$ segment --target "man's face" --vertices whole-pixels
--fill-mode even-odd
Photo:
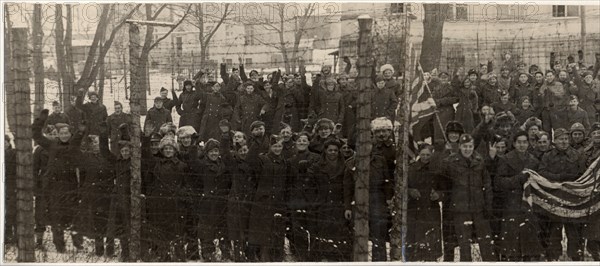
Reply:
[[[285,82],[286,88],[290,89],[291,88],[296,84],[300,85],[294,80],[296,79],[288,79],[286,83]]]
[[[233,142],[235,143],[239,143],[241,145],[244,141],[245,143],[245,138],[244,133],[238,131],[238,132],[235,133],[233,137]]]
[[[247,145],[243,145],[238,149],[237,154],[241,159],[245,159],[249,151],[249,149]]]
[[[150,148],[153,155],[154,155],[158,154],[160,150],[159,151],[159,146],[160,142],[158,141],[153,141],[152,143],[151,141],[151,146]]]
[[[591,137],[591,138],[595,145],[596,143],[596,145],[600,144],[600,130],[596,130],[590,133]]]
[[[487,65],[482,65],[480,68],[481,73],[487,73],[488,71]]]
[[[259,126],[252,129],[251,133],[256,137],[260,137],[264,135],[265,131],[265,127],[263,126]]]
[[[553,82],[555,77],[553,73],[549,72],[546,75],[546,82],[551,83],[549,82]]]
[[[58,132],[57,130],[53,130],[48,133],[43,135],[47,138],[51,140],[54,140],[58,138]]]
[[[519,75],[519,81],[524,84],[525,83],[527,82],[528,78],[526,75]]]
[[[292,132],[291,128],[287,127],[281,129],[280,134],[284,140],[286,142],[290,140],[292,136]]]
[[[543,151],[547,151],[550,147],[550,143],[549,139],[547,135],[542,135],[539,140],[538,139],[536,147],[540,150]]]
[[[474,149],[474,142],[472,141],[465,143],[459,145],[459,149],[463,157],[468,158],[469,158],[472,156]]]
[[[347,83],[347,79],[345,78],[340,78],[338,81],[341,86],[345,86]]]
[[[460,135],[458,132],[448,132],[448,138],[449,142],[453,143],[457,143],[459,139]]]
[[[526,110],[530,108],[531,104],[529,100],[526,99],[525,101],[524,99],[521,105],[522,109]]]
[[[507,94],[503,95],[501,97],[501,102],[504,104],[508,103],[509,99],[509,95]]]
[[[518,72],[523,72],[525,69],[525,65],[521,64],[520,63],[517,67]]]
[[[504,55],[505,60],[507,60],[507,61],[511,59],[511,54],[508,54],[508,53]]]
[[[180,137],[179,140],[184,147],[188,147],[191,146],[192,141],[191,136],[182,136],[184,137]]]
[[[441,82],[446,83],[449,81],[449,76],[445,74],[441,75],[439,77],[441,81]]]
[[[70,99],[70,103],[72,106],[76,105],[76,97],[72,96]]]
[[[319,136],[324,139],[330,136],[332,132],[332,129],[328,126],[321,126],[319,130],[318,131]]]
[[[169,158],[173,157],[175,154],[175,148],[169,145],[165,146],[164,146],[162,150],[162,153],[164,157]]]
[[[466,88],[470,88],[472,83],[470,79],[466,79],[463,83],[463,86]]]
[[[574,144],[579,144],[583,142],[585,140],[584,133],[580,131],[576,131],[572,133],[571,136]]]
[[[250,79],[254,81],[258,81],[259,77],[259,74],[258,73],[253,71],[253,72],[250,73]]]
[[[497,151],[497,154],[501,155],[505,154],[507,150],[507,146],[505,142],[503,141],[499,141],[501,142],[497,142],[495,146]]]
[[[383,73],[383,77],[386,79],[390,79],[392,77],[393,73],[392,71],[388,69],[389,70],[385,70]]]
[[[391,130],[387,129],[379,129],[374,131],[375,135],[378,141],[386,141],[390,138],[391,132]]]
[[[98,100],[98,96],[97,96],[94,94],[89,97],[89,98],[91,102],[96,103]]]
[[[380,81],[376,83],[377,87],[377,88],[382,89],[385,87],[385,81]]]
[[[216,84],[212,86],[213,93],[214,91],[215,93],[220,91],[221,87],[220,84],[216,83]]]
[[[130,150],[129,146],[125,146],[120,149],[121,158],[122,157],[124,159],[129,159],[131,155],[131,148]]]
[[[270,151],[274,153],[272,154],[279,155],[281,154],[283,149],[283,145],[281,141],[270,146]]]
[[[53,106],[53,112],[58,113],[59,113],[63,110],[62,109],[60,105],[57,105]]]
[[[115,113],[120,114],[122,111],[122,106],[120,105],[116,105],[114,106],[115,112]]]
[[[211,161],[216,161],[219,157],[220,153],[219,148],[215,148],[208,151],[207,156]]]
[[[160,92],[160,96],[163,98],[167,98],[168,92],[169,91],[163,90],[161,91]]]
[[[488,81],[490,85],[495,85],[497,82],[497,78],[495,77],[490,77]]]
[[[187,85],[183,88],[187,91],[191,91],[192,89],[192,85]]]
[[[308,147],[310,143],[308,137],[305,135],[301,135],[296,141],[296,146],[297,150],[301,151],[305,151]]]
[[[569,147],[570,143],[568,134],[564,134],[555,139],[555,145],[557,149],[561,150],[565,150]]]
[[[568,77],[568,73],[565,71],[560,71],[559,74],[559,80],[564,81],[566,81]]]
[[[325,74],[329,74],[331,71],[331,67],[329,66],[325,66],[322,68],[322,72]]]
[[[539,128],[536,126],[531,126],[528,130],[528,134],[529,138],[533,140],[533,139],[538,132],[539,132]]]
[[[536,75],[535,73],[535,78],[537,83],[542,83],[544,79],[544,77],[541,73],[537,73]]]
[[[301,85],[302,83],[302,78],[299,76],[295,76],[297,77],[294,77],[292,84]]]
[[[469,75],[469,80],[473,82],[477,80],[477,74],[473,74]]]
[[[577,108],[579,103],[578,100],[579,99],[573,98],[575,99],[571,99],[569,102],[569,106],[573,109],[576,109]]]
[[[328,160],[333,161],[337,160],[337,159],[339,155],[339,148],[335,145],[329,145],[326,149],[326,156]]]
[[[502,123],[498,128],[500,134],[504,136],[508,136],[510,133],[512,129],[512,125],[509,123]]]
[[[69,141],[72,135],[68,128],[66,127],[62,128],[61,128],[58,133],[58,137],[61,142],[65,143]]]
[[[237,76],[239,76],[239,70],[237,69],[232,71],[232,75]]]
[[[584,82],[588,84],[591,84],[593,80],[593,79],[592,75],[586,75],[584,78]]]
[[[529,146],[529,142],[525,136],[518,136],[514,143],[515,150],[520,153],[525,153],[527,150]]]
[[[155,108],[160,109],[163,107],[163,101],[157,101],[159,100],[155,101],[154,102],[154,106]]]
[[[510,72],[508,69],[503,69],[501,73],[503,77],[508,77],[508,76]]]
[[[430,161],[432,154],[431,150],[426,148],[424,149],[422,149],[419,153],[419,160],[424,163],[428,163]]]
[[[353,155],[353,151],[348,144],[344,144],[341,148],[341,150],[342,154],[346,157],[352,156]]]
[[[254,89],[254,87],[250,85],[251,86],[246,86],[246,87],[245,89],[247,94],[249,94],[253,93]]]

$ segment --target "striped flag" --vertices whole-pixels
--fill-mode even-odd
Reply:
[[[410,131],[411,135],[415,135],[414,134],[413,130],[418,123],[423,121],[427,118],[435,113],[436,109],[436,104],[433,98],[431,93],[426,85],[424,78],[424,74],[422,69],[419,63],[417,63],[417,76],[411,85],[411,93],[409,101],[410,106],[411,110],[410,125]]]

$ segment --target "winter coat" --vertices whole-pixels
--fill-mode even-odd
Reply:
[[[159,108],[153,107],[148,110],[144,124],[145,127],[148,123],[153,124],[154,128],[154,132],[159,132],[161,126],[166,123],[169,122],[173,122],[171,114],[167,109],[163,108],[157,109]]]
[[[393,121],[395,117],[395,113],[398,103],[398,101],[393,91],[387,88],[380,89],[378,88],[373,88],[371,92],[371,120],[380,117],[386,117]]]
[[[491,210],[492,200],[492,185],[490,177],[485,166],[484,158],[475,151],[470,158],[466,158],[460,154],[453,154],[443,160],[441,174],[451,179],[452,181],[451,202],[450,211],[466,213],[471,213],[484,212],[484,210]]]
[[[490,105],[494,103],[500,102],[500,98],[503,91],[499,84],[493,85],[492,85],[488,83],[482,85],[482,89],[481,92],[482,94],[480,98],[479,96],[479,105],[481,106],[486,105]]]
[[[225,234],[226,222],[225,220],[227,212],[227,201],[231,184],[230,176],[227,172],[228,170],[225,164],[220,157],[217,161],[213,161],[206,157],[199,161],[200,168],[199,179],[201,180],[203,189],[201,195],[196,195],[196,197],[200,197],[198,206],[200,210],[197,214],[200,220],[199,225],[201,229],[199,232],[199,238],[206,240],[210,240],[221,237]]]
[[[474,114],[478,112],[478,96],[474,89],[467,89],[463,88],[458,91],[459,98],[459,102],[456,108],[456,114],[455,119],[463,124],[464,132],[470,132],[475,128],[475,123]]]
[[[384,158],[379,155],[373,154],[370,156],[369,199],[369,215],[370,219],[378,219],[387,220],[389,213],[386,202],[387,199],[391,199],[393,194],[393,187],[388,185],[385,181],[391,178]],[[352,201],[355,201],[354,193],[355,189],[357,165],[356,156],[346,161],[344,180],[344,205],[346,210],[352,210]]]
[[[452,88],[449,83],[444,84],[437,81],[434,86],[431,86],[433,97],[435,102],[437,106],[438,116],[440,121],[438,122],[434,120],[434,140],[441,141],[445,139],[444,136],[445,127],[448,122],[455,119],[455,113],[454,104],[458,103],[459,99],[455,92]]]
[[[221,140],[221,149],[223,152],[222,159],[227,170],[228,179],[231,183],[227,200],[227,228],[230,241],[231,240],[244,241],[248,233],[248,228],[253,198],[256,187],[256,180],[255,173],[252,169],[249,161],[240,158],[231,152],[229,148],[231,145],[231,139],[227,134],[223,134]]]
[[[396,168],[396,145],[392,139],[387,139],[389,140],[382,142],[377,140],[373,145],[372,150],[372,154],[382,156],[386,163],[386,168],[389,172],[388,176],[394,176],[394,172]],[[386,179],[385,182],[393,188],[393,183],[394,179]],[[386,199],[391,199],[390,197]]]
[[[84,112],[76,107],[71,105],[66,108],[64,113],[69,117],[69,122],[72,124],[70,124],[73,128],[77,128],[80,123],[86,119],[85,116]]]
[[[518,103],[522,97],[526,96],[530,98],[528,99],[533,99],[534,93],[534,87],[531,83],[527,82],[523,83],[517,80],[514,84],[509,90],[510,100],[510,102],[514,103]]]
[[[421,197],[415,198],[409,196],[408,203],[407,247],[409,251],[409,261],[433,261],[441,255],[440,212],[438,203],[443,195],[441,191],[436,166],[430,162],[428,163],[417,161],[409,166],[408,184],[409,188],[419,191]],[[433,190],[441,197],[437,200],[431,200],[430,195]]]
[[[184,182],[188,167],[187,165],[175,157],[169,158],[160,158],[154,166],[153,170],[150,174],[145,194],[146,198],[147,223],[148,229],[152,238],[161,241],[172,241],[182,236],[186,210],[185,209],[183,194],[185,182]]]
[[[237,104],[234,109],[234,115],[233,113],[234,120],[238,125],[238,129],[250,136],[250,126],[254,121],[261,120],[260,114],[261,110],[266,111],[268,106],[265,100],[261,96],[257,90],[250,94],[244,92],[240,95],[239,100]]]
[[[269,151],[269,139],[270,138],[265,135],[261,137],[257,137],[250,135],[248,139],[247,146],[248,144],[249,151],[247,155],[247,158],[251,159],[255,159],[258,155],[266,153]]]
[[[593,215],[588,218],[588,223],[584,227],[582,234],[588,239],[588,241],[594,240],[596,241],[600,241],[600,221],[597,215]],[[589,145],[589,146],[585,148],[583,152],[586,159],[586,167],[589,167],[600,155],[600,148],[593,145]]]
[[[221,63],[220,68],[220,75],[223,81],[224,86],[227,91],[237,92],[238,88],[242,83],[242,81],[240,77],[234,78],[228,74],[226,69],[227,65],[223,63]],[[240,72],[241,74],[241,70],[240,68]]]
[[[132,126],[133,122],[131,114],[123,113],[118,114],[114,113],[108,116],[106,121],[107,125],[107,130],[111,141],[110,145],[110,149],[114,154],[119,154],[118,146],[118,142],[121,138],[119,127],[122,124],[127,124],[128,128]]]
[[[505,104],[501,102],[496,102],[491,105],[491,106],[496,114],[502,112],[506,112],[510,111],[513,115],[514,114],[517,107],[514,103],[510,102],[509,102]]]
[[[523,186],[529,177],[521,172],[526,168],[536,171],[540,162],[532,155],[528,153],[521,155],[516,151],[511,151],[500,159],[497,171],[496,181],[494,182],[495,190],[502,194],[503,199],[501,227],[499,251],[502,255],[510,257],[535,256],[542,254],[544,250],[538,237],[540,230],[536,216],[532,213],[532,209],[522,200],[524,190]]]
[[[47,168],[43,178],[48,184],[43,187],[47,193],[48,212],[49,216],[48,223],[52,225],[65,224],[72,222],[75,212],[77,203],[79,199],[78,188],[79,183],[77,178],[76,169],[79,165],[81,158],[80,146],[84,136],[88,132],[83,132],[77,131],[68,142],[62,142],[59,140],[50,140],[42,135],[42,128],[45,122],[44,120],[37,118],[32,125],[32,132],[33,140],[48,152],[48,159]]]
[[[573,94],[578,96],[579,103],[579,107],[586,111],[588,115],[588,120],[592,122],[596,120],[596,108],[594,107],[596,100],[600,99],[600,83],[598,80],[594,80],[590,83],[584,82],[575,68],[574,70],[574,81],[577,86],[575,90],[571,90]]]
[[[564,152],[556,148],[545,153],[542,157],[540,164],[538,173],[549,181],[556,182],[575,181],[585,170],[585,157],[581,154],[577,153],[575,149],[569,147]]]
[[[216,139],[216,140],[220,139],[221,132],[218,126],[220,121],[224,118],[224,115],[232,109],[227,100],[223,94],[219,92],[217,93],[212,92],[210,93],[204,93],[199,109],[203,115],[199,125],[199,134],[200,140],[205,141],[211,138]]]
[[[296,151],[289,161],[292,168],[292,175],[290,183],[291,184],[290,195],[290,199],[288,203],[288,208],[293,212],[297,210],[316,210],[315,201],[318,193],[315,176],[308,173],[308,168],[317,163],[321,159],[321,155],[306,150],[304,151]]]
[[[201,129],[200,125],[202,116],[202,109],[199,108],[199,102],[202,98],[202,93],[197,90],[189,91],[184,89],[184,91],[179,95],[178,100],[176,107],[176,111],[180,116],[179,123],[178,127],[188,126],[192,126],[198,133]]]
[[[286,109],[286,113],[289,113],[292,117],[291,124],[293,131],[298,132],[303,128],[303,124],[300,119],[306,119],[308,115],[308,110],[310,102],[310,98],[311,87],[304,83],[300,85],[295,85],[291,88],[287,89],[286,87],[284,105]]]
[[[326,139],[322,138],[317,134],[310,140],[309,149],[310,151],[314,153],[321,154],[324,152],[324,143],[328,140],[338,139],[337,138],[334,134],[329,135]]]
[[[78,108],[84,112],[87,123],[88,130],[90,135],[100,135],[100,124],[106,121],[108,115],[106,107],[99,101],[95,103],[89,102],[83,104],[83,95],[78,95],[76,102],[77,109]]]
[[[273,86],[270,95],[266,90],[261,93],[263,98],[265,101],[267,106],[265,114],[262,116],[262,120],[265,124],[266,134],[279,134],[280,124],[282,120],[284,112],[284,93],[282,89],[280,89],[278,85]]]
[[[344,99],[345,107],[344,120],[342,123],[342,136],[351,139],[355,139],[356,129],[357,102],[358,91],[352,84],[348,84],[345,88],[342,88],[342,91]]]
[[[499,74],[497,83],[500,90],[509,91],[512,82],[512,78],[510,76],[506,77],[500,75]]]
[[[517,121],[517,125],[521,125],[524,124],[527,119],[531,117],[535,117],[537,113],[536,110],[533,109],[533,107],[528,108],[530,109],[525,110],[519,107],[515,110],[515,112],[514,114]]]
[[[46,122],[46,125],[54,125],[58,123],[62,123],[71,125],[71,122],[68,116],[64,113],[57,113],[53,112],[55,113],[50,114]]]
[[[251,211],[248,234],[248,243],[251,244],[263,246],[279,247],[283,248],[283,241],[280,243],[272,243],[281,237],[285,232],[285,224],[282,220],[285,215],[286,207],[286,203],[288,199],[288,186],[291,173],[289,162],[285,161],[281,156],[277,156],[270,152],[270,153],[258,156],[257,160],[252,163],[251,167],[255,171],[257,180],[257,186]]]
[[[89,152],[84,152],[80,160],[80,187],[79,189],[81,197],[79,204],[79,211],[76,219],[81,231],[85,234],[92,237],[100,237],[105,235],[106,231],[115,179],[112,165],[100,154],[96,154]]]
[[[575,123],[581,123],[586,129],[590,129],[590,123],[588,119],[588,114],[584,110],[579,107],[574,112],[569,106],[556,112],[553,118],[552,125],[553,129],[563,128],[569,130],[571,126]]]
[[[336,89],[332,91],[322,88],[316,90],[316,94],[309,108],[311,113],[318,119],[326,118],[330,119],[335,123],[342,123],[344,118],[344,114],[345,106],[344,102],[343,95],[340,91]]]
[[[555,111],[568,106],[569,98],[569,93],[560,82],[556,81],[550,83],[545,82],[539,90],[544,93],[544,107],[551,111]]]
[[[33,172],[35,188],[34,187],[35,207],[35,214],[36,228],[43,228],[43,221],[47,214],[47,208],[46,189],[48,182],[46,179],[46,172],[48,161],[48,152],[42,147],[38,145],[34,149],[32,161],[33,165]],[[5,160],[8,167],[10,159],[10,156],[5,156]],[[9,189],[6,189],[8,194]],[[9,174],[7,170],[7,176]]]

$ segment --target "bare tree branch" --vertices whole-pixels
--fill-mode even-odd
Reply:
[[[180,25],[181,25],[191,10],[192,4],[190,4],[184,14],[182,18],[166,33],[161,37],[156,40],[154,44],[150,46],[149,50],[151,50],[155,47],[163,40],[167,37]]]
[[[160,14],[168,5],[167,4],[163,4],[156,12],[151,18],[150,20],[154,21]]]
[[[205,39],[205,42],[209,42],[212,37],[219,28],[226,18],[231,12],[228,10],[230,4],[228,3],[226,4],[225,5],[225,9],[223,15],[217,24]]]

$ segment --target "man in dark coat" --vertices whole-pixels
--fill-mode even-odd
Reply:
[[[16,187],[17,171],[16,150],[12,148],[9,136],[5,134],[4,146],[5,146],[5,184],[4,184],[6,193],[5,198],[6,207],[5,214],[5,222],[4,229],[5,235],[4,239],[5,243],[16,243],[17,223],[17,185]]]
[[[71,96],[70,100],[70,104],[69,106],[65,108],[65,114],[69,117],[69,121],[72,123],[70,125],[74,128],[78,128],[78,126],[84,119],[85,121],[85,115],[82,110],[79,109],[76,104],[77,97],[75,96]]]
[[[199,106],[202,95],[198,90],[199,89],[194,90],[193,85],[191,80],[185,80],[184,83],[184,88],[183,92],[179,95],[178,100],[176,107],[176,112],[181,116],[179,122],[179,127],[190,125],[197,131],[195,132],[200,132],[200,126],[202,115]]]
[[[371,96],[371,118],[374,119],[380,117],[386,117],[391,120],[394,120],[395,116],[395,112],[398,104],[398,101],[393,91],[385,86],[386,82],[382,75],[376,78],[376,86],[372,89]]]
[[[555,149],[548,152],[543,155],[538,173],[549,181],[558,182],[575,181],[586,169],[584,156],[570,146],[569,131],[563,128],[559,128],[554,131],[554,139]],[[544,245],[546,249],[547,260],[554,261],[558,260],[562,253],[562,229],[564,225],[568,241],[567,250],[567,255],[574,261],[581,261],[583,258],[583,246],[581,234],[582,224],[559,220],[540,214],[541,236]]]
[[[154,100],[154,106],[148,110],[144,125],[145,128],[152,124],[153,132],[159,132],[161,126],[165,123],[169,122],[173,122],[171,114],[168,110],[163,107],[163,99],[157,96]]]
[[[473,137],[469,134],[464,134],[460,137],[459,144],[459,153],[451,155],[443,160],[441,173],[452,180],[451,211],[454,211],[454,225],[460,248],[460,257],[461,261],[472,261],[471,254],[471,242],[478,242],[479,244],[483,261],[492,261],[496,260],[493,246],[492,231],[489,223],[484,217],[484,213],[492,208],[492,183],[486,168],[484,158],[474,151],[475,146]],[[475,234],[476,238],[471,237]]]
[[[62,109],[59,102],[55,101],[54,101],[52,105],[53,105],[53,113],[49,115],[47,122],[47,125],[54,125],[58,123],[71,124],[68,115],[62,112]]]
[[[113,114],[109,115],[106,121],[107,127],[107,131],[109,135],[110,139],[110,149],[115,155],[119,155],[118,146],[118,142],[121,138],[120,133],[120,126],[130,127],[133,123],[131,115],[123,112],[123,107],[121,103],[115,100],[114,107],[115,112]]]
[[[87,125],[89,129],[89,134],[94,135],[99,135],[100,131],[99,127],[101,123],[105,122],[108,115],[106,107],[99,101],[99,97],[97,91],[92,91],[88,92],[89,102],[84,104],[83,100],[85,92],[85,89],[81,88],[79,92],[76,103],[77,108],[78,108],[84,112],[86,119]]]
[[[168,96],[168,91],[166,88],[162,87],[161,86],[160,93],[160,97],[163,99],[164,103],[163,102],[163,107],[169,111],[171,111],[173,107],[175,107],[177,104],[178,100],[177,95],[176,95],[174,90],[171,90],[172,95],[173,99],[170,99],[166,96]]]

